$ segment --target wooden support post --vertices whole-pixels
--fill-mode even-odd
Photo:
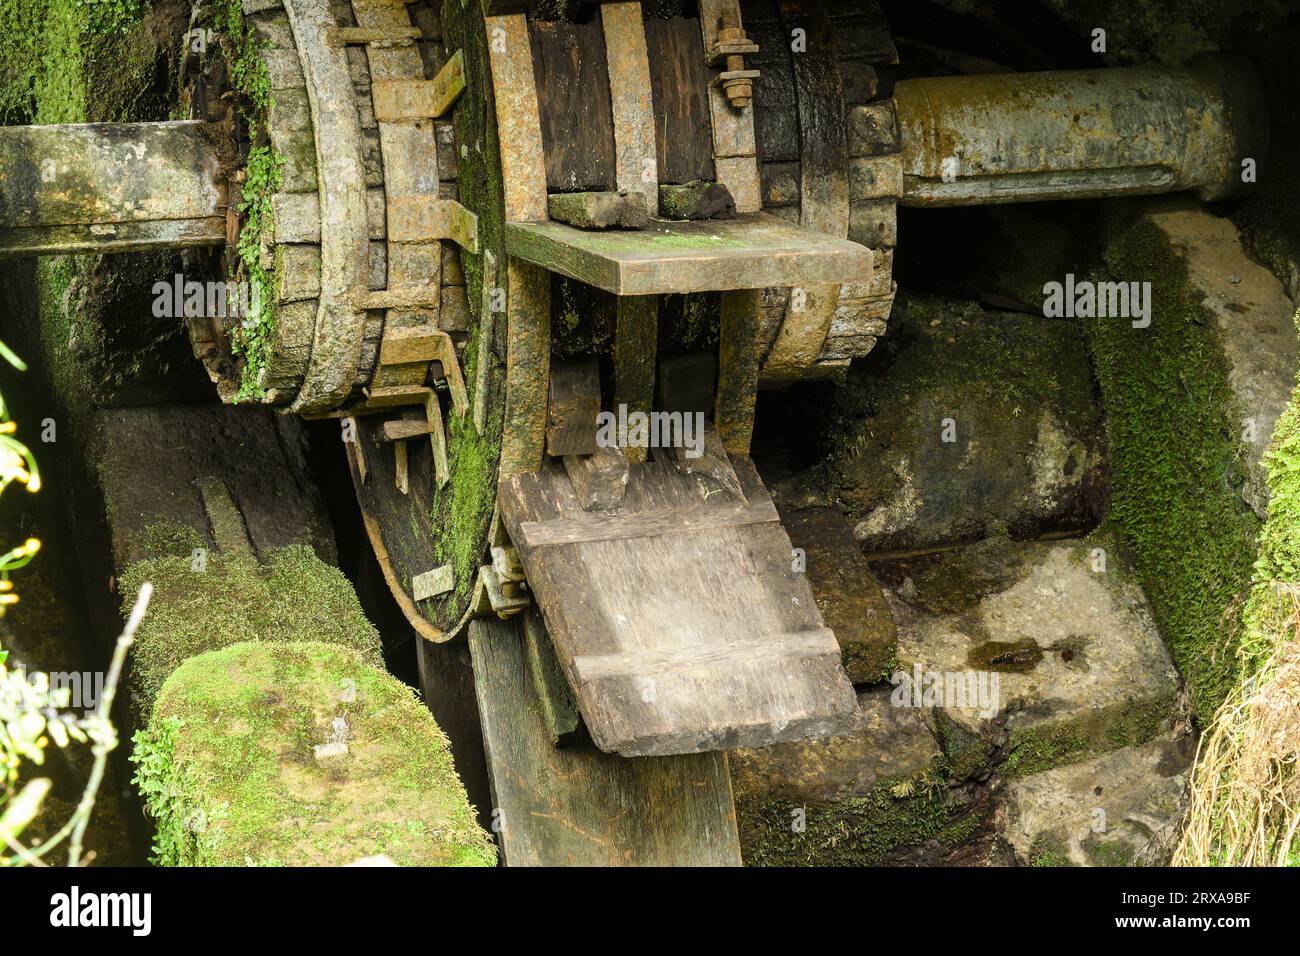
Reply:
[[[614,410],[617,415],[621,406],[626,405],[628,412],[650,412],[653,408],[657,345],[658,317],[658,298],[654,296],[622,296],[617,301],[617,312],[614,353]],[[629,447],[624,450],[628,461],[633,463],[645,462],[647,455],[647,448]]]
[[[549,386],[550,340],[550,274],[540,268],[510,257],[507,262],[507,320],[508,328],[506,421],[511,424],[504,430],[500,470],[500,477],[539,469],[544,458],[546,410]]]
[[[644,197],[647,211],[652,217],[658,214],[657,150],[649,63],[640,3],[636,2],[604,3],[601,8],[614,126],[616,181],[619,191],[639,192]]]
[[[547,179],[528,24],[524,13],[486,17],[485,24],[493,83],[501,157],[505,215],[507,222],[547,220]]]
[[[546,443],[548,455],[556,456],[591,455],[597,451],[596,436],[597,418],[601,409],[599,365],[596,359],[554,363],[551,370]]]
[[[732,455],[748,456],[752,435],[760,356],[758,338],[761,304],[761,289],[722,293],[720,326],[719,380],[715,413],[715,421],[726,451]]]

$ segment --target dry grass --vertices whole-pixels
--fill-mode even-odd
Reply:
[[[1172,861],[1176,866],[1300,866],[1300,775],[1297,771],[1297,758],[1300,753],[1300,585],[1275,585],[1274,620],[1268,630],[1274,642],[1262,664],[1218,710],[1200,745],[1192,778],[1189,809],[1184,834]]]

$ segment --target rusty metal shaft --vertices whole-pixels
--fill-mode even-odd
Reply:
[[[0,258],[30,255],[120,251],[219,245],[226,241],[227,184],[220,160],[218,130],[200,121],[0,127]]]
[[[1262,163],[1267,149],[1267,123],[1259,81],[1249,63],[1225,56],[1208,56],[1179,68],[1151,67],[914,79],[898,82],[895,92],[903,170],[902,205],[948,206],[1191,191],[1208,201],[1226,198],[1242,191],[1243,160]]]

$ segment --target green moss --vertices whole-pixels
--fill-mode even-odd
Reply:
[[[142,712],[147,712],[167,677],[186,659],[209,650],[245,641],[288,642],[310,640],[335,643],[354,648],[375,664],[381,660],[377,633],[366,619],[350,584],[340,571],[324,563],[306,546],[294,546],[270,553],[264,565],[249,556],[209,553],[201,570],[189,556],[146,559],[133,564],[123,573],[119,588],[121,594],[134,595],[143,581],[151,581],[155,590],[150,612],[140,629],[132,656],[132,691]]]
[[[1242,665],[1245,673],[1254,673],[1274,643],[1272,637],[1294,612],[1290,597],[1279,593],[1275,583],[1300,584],[1300,388],[1277,421],[1272,440],[1264,461],[1270,497],[1268,515],[1259,536],[1259,551],[1253,571],[1253,586],[1244,612],[1245,628],[1242,653]],[[1300,324],[1300,312],[1295,317]]]
[[[1177,695],[1171,694],[1157,702],[1120,701],[1073,719],[1046,723],[1022,730],[1012,729],[1006,758],[998,769],[1009,776],[1025,776],[1056,767],[1085,760],[1102,753],[1147,742],[1169,727],[1177,711]]]
[[[237,251],[247,277],[257,295],[258,313],[232,329],[231,351],[243,359],[240,384],[234,402],[260,402],[265,393],[257,381],[267,362],[276,326],[275,308],[277,281],[274,268],[264,268],[261,255],[263,239],[274,234],[273,196],[282,186],[283,160],[267,140],[267,120],[273,97],[268,69],[262,54],[263,46],[243,15],[241,0],[219,0],[215,25],[222,37],[222,45],[233,88],[241,95],[240,105],[251,145],[245,164],[245,176],[239,210],[241,221]]]
[[[179,667],[164,684],[151,722],[135,739],[136,782],[155,821],[154,862],[161,865],[341,865],[381,853],[400,865],[491,866],[496,858],[489,836],[480,829],[455,769],[447,740],[410,689],[348,648],[315,642],[239,644],[193,658]],[[314,748],[331,738],[337,718],[346,721],[347,754],[324,763],[315,759]]]
[[[190,526],[165,521],[145,525],[135,536],[131,543],[131,553],[138,554],[144,559],[171,558],[190,558],[195,550],[206,547],[206,542],[202,534]]]
[[[885,784],[865,796],[803,806],[780,800],[751,800],[743,797],[737,798],[737,817],[740,822],[744,860],[747,866],[864,866],[880,864],[894,849],[920,844],[947,831],[951,836],[952,814],[947,793],[942,787],[927,788],[900,797],[898,787]],[[794,827],[801,812],[804,826],[801,833]]]
[[[1030,848],[1028,856],[1031,866],[1047,868],[1058,867],[1067,867],[1073,865],[1064,846],[1049,837],[1041,836],[1034,840]]]
[[[445,525],[440,526],[435,544],[435,556],[438,563],[450,562],[453,566],[458,594],[466,594],[474,580],[475,572],[482,555],[482,547],[495,502],[496,490],[495,479],[499,448],[480,435],[468,419],[453,415],[449,419],[449,463],[451,478],[447,486],[436,494],[433,508],[436,522],[438,514],[446,515]]]
[[[268,145],[253,147],[248,157],[240,211],[244,221],[239,235],[237,251],[256,294],[257,313],[232,329],[231,350],[244,359],[240,387],[234,401],[260,401],[265,393],[257,381],[268,359],[276,324],[275,308],[277,281],[274,269],[268,270],[262,266],[261,249],[263,237],[274,234],[274,218],[272,198],[282,185],[282,169],[284,162]]]
[[[1249,582],[1260,522],[1240,498],[1245,473],[1238,456],[1235,427],[1229,421],[1231,394],[1217,330],[1188,281],[1186,267],[1154,223],[1121,216],[1109,222],[1105,259],[1110,279],[1153,282],[1151,327],[1135,330],[1127,320],[1098,319],[1088,322],[1090,347],[1107,412],[1107,430],[1112,461],[1110,519],[1129,550],[1177,666],[1185,677],[1196,716],[1204,726],[1234,681],[1240,605]]]
[[[933,729],[944,757],[944,767],[949,778],[955,781],[969,780],[985,771],[989,765],[988,747],[979,735],[972,733],[953,721],[940,709],[934,709],[932,719]]]
[[[1083,848],[1092,863],[1097,866],[1112,867],[1125,867],[1133,865],[1135,856],[1134,847],[1122,841],[1096,839],[1094,835],[1083,841]]]

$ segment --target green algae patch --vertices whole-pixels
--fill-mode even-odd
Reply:
[[[342,865],[379,854],[400,865],[491,866],[496,854],[489,835],[481,829],[455,770],[447,738],[409,688],[345,646],[310,642],[239,644],[206,653],[184,662],[164,684],[148,727],[135,737],[136,782],[156,827],[152,861],[159,865]],[[345,752],[324,756],[317,748],[329,744]]]
[[[167,678],[186,658],[240,642],[299,642],[307,640],[338,644],[355,650],[376,665],[381,661],[379,635],[365,617],[351,585],[340,570],[324,563],[306,546],[295,546],[271,552],[263,565],[250,556],[208,553],[202,556],[160,557],[140,561],[127,568],[118,587],[121,594],[133,596],[144,581],[151,581],[155,589],[149,612],[138,633],[132,654],[131,689],[142,713],[146,713]]]
[[[745,866],[870,866],[885,863],[892,853],[936,839],[944,849],[951,849],[968,840],[983,822],[981,812],[957,807],[945,785],[927,778],[919,783],[911,780],[881,785],[865,795],[826,802],[798,804],[785,800],[763,800],[737,795],[737,811]]]
[[[1204,727],[1236,681],[1241,605],[1249,586],[1260,522],[1240,496],[1246,477],[1237,442],[1240,426],[1230,421],[1232,396],[1222,346],[1214,323],[1188,279],[1186,265],[1153,222],[1123,214],[1108,221],[1105,260],[1110,279],[1152,282],[1150,328],[1135,328],[1125,319],[1094,319],[1087,322],[1089,342],[1106,410],[1111,464],[1112,502],[1108,518],[1128,549],[1172,655],[1187,684],[1195,716]]]

